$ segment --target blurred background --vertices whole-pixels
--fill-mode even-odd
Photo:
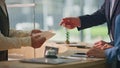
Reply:
[[[80,16],[86,14],[91,14],[100,8],[100,7],[103,3],[104,0],[6,0],[7,5],[9,14],[10,22],[10,26],[12,29],[23,30],[32,30],[34,27],[33,23],[34,24],[35,22],[35,27],[36,29],[45,30],[50,30],[55,32],[57,34],[52,38],[49,40],[55,41],[59,41],[64,42],[66,37],[66,32],[65,28],[64,28],[60,26],[59,25],[60,20],[65,17],[74,16]],[[89,42],[91,43],[96,41],[102,39],[106,41],[109,41],[109,39],[107,35],[107,31],[106,24],[103,24],[103,25],[80,31],[77,31],[77,29],[69,30],[70,36],[70,41],[73,42],[80,42],[82,41]]]
[[[45,30],[53,31],[53,32],[57,34],[49,40],[51,41],[60,42],[65,42],[66,38],[66,29],[60,26],[59,23],[60,22],[62,18],[71,16],[72,17],[76,16],[74,17],[80,16],[86,14],[91,14],[97,10],[100,9],[101,5],[102,5],[104,0],[6,0],[7,6],[8,11],[10,20],[10,27],[11,29],[22,30],[30,30],[34,29],[34,24],[36,29]],[[98,26],[83,30],[79,31],[76,29],[68,30],[70,39],[69,37],[70,42],[84,42],[93,43],[99,40],[109,41],[109,39],[107,33],[108,32],[105,24]]]

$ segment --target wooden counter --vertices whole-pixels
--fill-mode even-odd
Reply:
[[[98,58],[82,58],[82,60],[75,62],[68,63],[55,65],[47,64],[42,64],[28,63],[23,63],[18,60],[16,61],[6,61],[0,62],[0,68],[106,68],[106,64],[104,59]],[[74,53],[79,52],[86,52],[89,50],[87,49],[82,49],[78,48],[80,49],[73,47],[67,47],[69,46],[65,47],[67,46],[63,47],[61,44],[60,46],[59,49],[60,47],[60,52],[59,56],[68,56]]]
[[[38,64],[26,63],[22,63],[18,61],[12,61],[0,62],[0,68],[106,68],[106,65],[104,60],[100,59],[88,59],[86,60],[77,62],[62,64],[56,65],[42,64]]]

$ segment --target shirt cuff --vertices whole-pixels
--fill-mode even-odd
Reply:
[[[116,60],[117,56],[117,53],[118,47],[115,47],[107,49],[105,51],[106,58],[108,63],[111,63]]]

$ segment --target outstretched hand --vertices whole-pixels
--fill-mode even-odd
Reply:
[[[32,34],[41,33],[43,31],[36,29],[35,29],[31,31],[31,36]]]
[[[77,17],[66,17],[68,18],[63,18],[60,23],[60,25],[66,27],[64,28],[72,29],[76,27],[82,26],[80,24],[80,19]]]
[[[31,43],[33,48],[37,48],[41,47],[46,40],[46,38],[44,37],[39,36],[41,35],[36,34],[34,35],[32,35],[31,38]]]
[[[35,29],[31,31],[31,43],[33,48],[37,48],[41,47],[46,40],[46,38],[41,36],[39,33],[43,32],[40,30]]]

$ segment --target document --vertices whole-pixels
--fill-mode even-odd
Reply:
[[[49,31],[42,31],[42,32],[34,34],[31,35],[35,36],[38,35],[39,36],[40,34],[41,37],[45,37],[46,39],[47,40],[54,36],[56,34]],[[34,59],[35,57],[36,52],[34,48]]]
[[[55,34],[55,33],[48,31],[43,31],[43,32],[35,34],[33,35],[39,35],[46,38],[46,40],[47,40],[54,36]]]

